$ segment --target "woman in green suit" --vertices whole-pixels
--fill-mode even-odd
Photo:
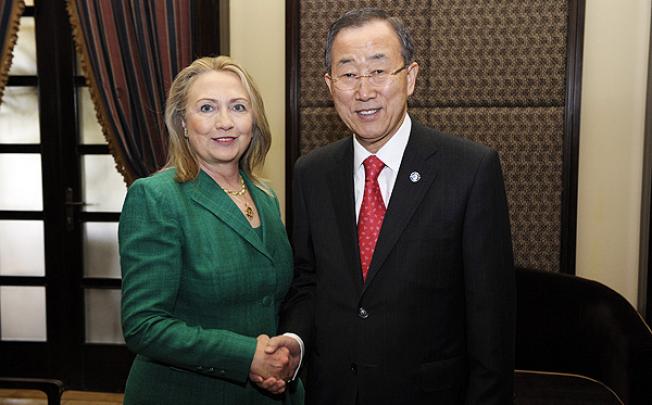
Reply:
[[[122,322],[127,346],[137,354],[126,383],[125,404],[302,404],[303,394],[300,381],[288,383],[298,360],[284,349],[268,355],[264,350],[270,335],[276,334],[279,306],[292,280],[292,256],[275,195],[254,173],[263,163],[272,141],[261,97],[250,76],[229,57],[200,58],[179,73],[170,88],[165,115],[169,136],[169,159],[166,168],[150,177],[138,180],[129,188],[120,219],[119,236],[123,282],[122,297]],[[270,393],[260,389],[249,378],[249,374],[268,377]]]

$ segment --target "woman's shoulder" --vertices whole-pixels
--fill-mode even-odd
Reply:
[[[166,200],[178,193],[180,185],[175,179],[176,171],[174,168],[166,168],[147,177],[137,179],[131,184],[128,190],[128,194],[135,194],[139,195],[143,198],[151,198],[157,200]]]
[[[159,171],[147,177],[140,178],[134,181],[130,187],[131,188],[139,188],[153,190],[169,188],[170,186],[174,186],[176,182],[175,178],[176,174],[176,170],[173,168],[167,168]]]

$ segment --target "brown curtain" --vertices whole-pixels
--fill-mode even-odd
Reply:
[[[191,49],[190,2],[186,0],[136,0],[114,1],[92,0],[70,0],[68,6],[76,44],[82,56],[82,67],[89,81],[91,93],[101,125],[118,168],[129,185],[136,179],[152,174],[165,164],[167,152],[167,133],[164,122],[164,108],[167,91],[174,77],[180,70],[191,62]]]
[[[0,90],[0,102],[1,104],[4,89],[8,79],[8,74],[11,64],[13,56],[12,52],[16,41],[20,18],[24,9],[24,4],[23,0],[0,0]]]

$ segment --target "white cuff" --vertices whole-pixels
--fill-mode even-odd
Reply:
[[[304,344],[301,338],[297,335],[293,333],[287,332],[289,333],[285,333],[282,335],[290,337],[294,339],[299,342],[301,352],[300,355],[300,361],[295,371],[291,381],[295,380],[299,372],[302,362],[304,354]]]

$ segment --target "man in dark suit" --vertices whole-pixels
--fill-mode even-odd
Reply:
[[[281,313],[280,331],[297,334],[306,346],[303,362],[307,365],[306,404],[343,405],[352,404],[506,404],[512,402],[515,304],[513,258],[507,206],[498,154],[487,147],[421,126],[407,114],[407,100],[414,90],[419,67],[413,58],[413,44],[401,21],[380,10],[366,9],[346,13],[330,27],[325,51],[326,81],[339,115],[354,135],[317,150],[299,159],[294,172],[294,213],[293,236],[295,276]],[[286,336],[273,338],[270,351],[279,346],[295,346],[290,351],[296,353],[298,345]]]

